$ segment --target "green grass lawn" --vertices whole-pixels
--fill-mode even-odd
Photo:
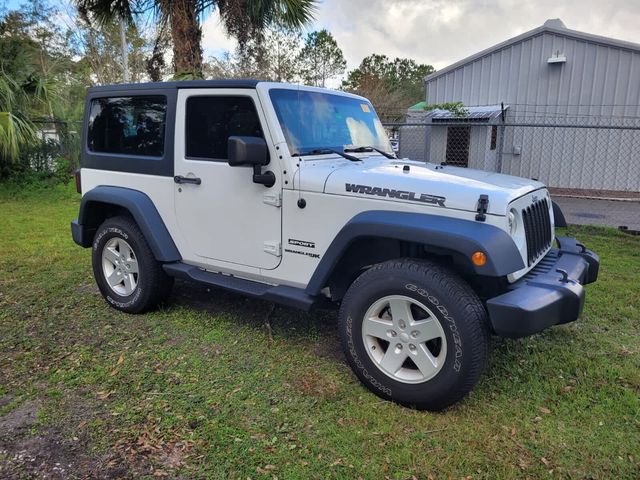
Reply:
[[[567,233],[578,237],[602,257],[599,283],[587,287],[587,305],[580,321],[523,340],[494,340],[490,365],[471,396],[442,414],[414,411],[381,400],[363,388],[345,364],[338,345],[335,312],[307,314],[279,306],[271,315],[272,339],[263,323],[271,305],[192,284],[178,283],[166,309],[141,316],[124,315],[110,308],[101,298],[92,278],[89,250],[79,248],[70,240],[69,221],[77,216],[79,196],[69,187],[32,188],[26,192],[0,185],[0,478],[132,477],[293,479],[300,478],[582,478],[639,478],[640,467],[640,238],[601,228],[570,228]]]

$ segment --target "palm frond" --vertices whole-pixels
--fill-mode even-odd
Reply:
[[[259,37],[266,28],[271,26],[292,29],[299,29],[311,21],[317,9],[317,0],[218,0],[216,4],[219,10],[223,25],[229,34],[236,37],[242,47],[249,39]],[[211,1],[204,4],[211,5]]]
[[[17,98],[19,87],[14,79],[0,71],[0,111],[11,111],[17,102]]]
[[[87,23],[91,23],[90,19],[94,19],[101,25],[105,25],[110,23],[115,19],[123,19],[129,24],[133,24],[133,17],[134,13],[140,13],[148,8],[149,4],[153,4],[154,2],[143,0],[76,0],[75,3],[80,14]]]
[[[18,158],[22,147],[32,144],[37,141],[37,136],[35,127],[28,119],[21,115],[10,112],[0,112],[0,156],[14,163]]]
[[[273,2],[273,9],[275,14],[274,23],[279,24],[284,27],[295,29],[301,28],[308,24],[312,21],[317,10],[317,1],[313,0],[277,0]]]

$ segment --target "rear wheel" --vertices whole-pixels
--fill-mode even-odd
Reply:
[[[475,385],[487,362],[489,347],[489,331],[484,307],[470,287],[454,272],[432,262],[405,259],[381,263],[366,271],[352,284],[343,300],[340,312],[340,331],[345,354],[354,372],[369,389],[381,397],[418,409],[441,410],[463,398]]]
[[[94,238],[92,253],[93,272],[98,286],[105,300],[116,309],[131,313],[141,313],[154,308],[170,294],[174,279],[165,274],[160,263],[155,258],[143,235],[135,222],[130,217],[118,216],[106,220],[98,229]]]

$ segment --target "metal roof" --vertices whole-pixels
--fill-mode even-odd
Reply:
[[[420,110],[412,107],[408,112],[408,117],[418,117],[425,120],[429,119],[433,122],[471,122],[486,123],[493,119],[498,118],[502,112],[502,105],[490,105],[488,106],[479,106],[463,107],[468,111],[467,115],[462,116],[458,116],[450,111],[442,109],[436,109],[428,111]],[[505,110],[509,108],[508,105],[504,105]]]
[[[89,87],[88,91],[91,93],[96,92],[106,92],[140,90],[155,89],[173,89],[196,88],[230,88],[255,89],[260,80],[248,79],[240,79],[238,80],[191,80],[179,81],[157,82],[118,84],[113,84]]]
[[[447,110],[437,109],[427,112],[426,117],[435,120],[451,120],[474,121],[478,121],[487,120],[499,117],[502,113],[502,109],[500,105],[495,105],[491,106],[485,106],[463,107],[468,111],[467,115],[462,116],[458,116]],[[509,107],[505,105],[505,110]]]
[[[425,77],[425,82],[429,82],[449,72],[483,57],[522,41],[546,32],[602,45],[640,52],[640,44],[610,38],[569,29],[565,25],[560,19],[549,19],[543,25],[500,43],[474,54],[433,73]]]

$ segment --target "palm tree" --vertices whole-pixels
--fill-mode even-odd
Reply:
[[[3,171],[8,169],[8,165],[15,162],[18,158],[22,148],[36,142],[36,130],[33,124],[27,117],[28,99],[24,90],[10,77],[0,70],[0,177],[2,177]]]
[[[131,24],[135,15],[153,14],[158,21],[169,25],[173,42],[173,56],[175,79],[202,78],[202,49],[201,42],[202,32],[200,23],[206,15],[217,9],[224,27],[228,34],[236,38],[242,49],[251,38],[259,38],[267,27],[277,25],[292,29],[298,29],[311,21],[316,8],[317,0],[75,0],[82,16],[90,13],[101,23],[106,23],[120,17]]]

